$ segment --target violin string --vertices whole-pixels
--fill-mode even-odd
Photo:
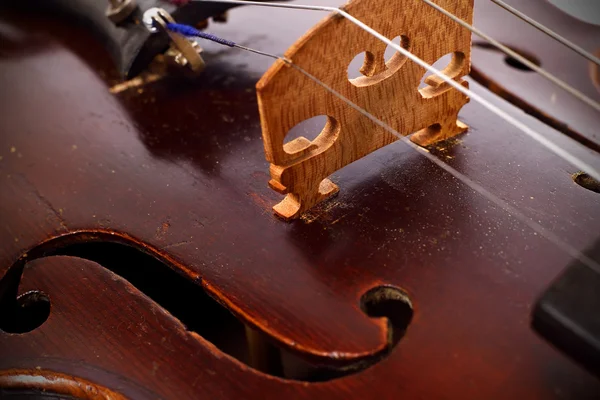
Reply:
[[[600,264],[561,239],[559,236],[548,230],[505,201],[465,175],[441,160],[422,147],[415,144],[409,138],[349,99],[286,57],[258,50],[210,35],[212,37],[207,37],[201,32],[193,28],[176,24],[168,24],[167,27],[179,33],[186,32],[187,35],[200,37],[233,47],[282,61],[322,87],[331,94],[338,98],[373,122],[393,135],[416,152],[447,172],[459,181],[468,186],[474,191],[509,214],[517,220],[523,223],[542,237],[549,241],[575,259],[600,272]]]
[[[372,114],[326,84],[287,58],[275,55],[269,55],[279,59],[297,70],[360,113],[399,139],[399,141],[407,145],[430,161],[450,174],[460,182],[469,186],[472,190],[500,208],[519,221],[572,257],[600,273],[600,263],[592,259],[571,245],[562,240],[559,236],[548,230],[505,201],[459,171],[448,164],[442,161],[424,148],[412,142],[408,137],[403,135],[386,123],[376,117]]]
[[[504,9],[547,35],[594,63],[600,66],[600,59],[576,44],[570,41],[546,26],[542,24],[501,0],[490,0]]]
[[[600,112],[600,104],[587,96],[572,86],[568,84],[510,48],[474,26],[461,19],[447,10],[430,0],[420,0],[425,3],[483,39],[504,53],[526,66],[554,84],[595,109]]]
[[[273,3],[265,3],[253,1],[227,0],[193,0],[203,2],[222,3],[244,5],[254,5],[268,7],[324,11],[337,13],[367,32],[377,38],[430,72],[438,76],[445,82],[460,92],[468,96],[477,102],[545,147],[552,152],[579,169],[587,173],[595,179],[600,181],[600,172],[590,165],[584,162],[560,146],[556,144],[487,100],[481,96],[467,88],[404,48],[389,39],[377,31],[340,8],[324,6],[318,6],[291,4]]]
[[[596,110],[600,112],[600,104],[572,86],[547,71],[513,50],[494,39],[479,29],[461,19],[450,12],[429,0],[420,0],[451,19],[452,20],[483,39],[501,51],[539,74],[546,79]],[[204,2],[252,5],[268,7],[297,9],[335,12],[350,20],[357,25],[358,19],[349,19],[350,15],[341,8],[325,6],[318,6],[291,4],[273,3],[253,1],[233,0],[193,0],[191,1]],[[363,29],[372,34],[376,31],[371,28],[371,31],[364,28],[369,26],[363,23],[364,26],[358,25]]]

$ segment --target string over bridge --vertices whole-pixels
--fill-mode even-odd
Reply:
[[[306,76],[299,75],[283,61],[278,60],[257,84],[257,89],[266,156],[271,165],[270,187],[287,197],[273,208],[276,214],[285,219],[293,219],[338,191],[338,187],[327,178],[334,172],[399,138],[375,123]],[[432,76],[425,78],[426,87],[419,89],[419,82],[427,71],[397,51],[388,62],[384,61],[385,44],[348,20],[331,14],[288,49],[286,57],[357,105],[405,136],[412,134],[411,141],[426,146],[464,132],[468,127],[456,119],[458,112],[468,101],[468,97],[437,77]],[[403,48],[430,64],[448,54],[452,54],[452,60],[442,72],[467,88],[467,82],[461,79],[470,69],[470,32],[450,23],[420,0],[404,0],[391,3],[381,0],[353,0],[344,7],[347,12],[389,38],[399,37]],[[327,115],[327,124],[313,141],[301,137],[285,143],[286,134],[298,123],[319,115]],[[472,22],[473,0],[443,0],[441,5],[465,21]],[[347,66],[356,55],[364,52],[365,56],[360,78],[348,79]]]

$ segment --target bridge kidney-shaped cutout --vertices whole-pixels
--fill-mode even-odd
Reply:
[[[432,66],[449,77],[454,79],[459,76],[464,66],[466,58],[463,52],[453,52],[445,55],[436,61]],[[421,80],[419,87],[420,94],[425,98],[431,98],[441,94],[450,89],[452,87],[438,76],[427,71]]]
[[[364,87],[379,83],[393,75],[403,66],[408,58],[392,47],[388,45],[383,56],[383,64],[371,51],[366,51],[357,55],[350,63],[348,69],[348,76],[350,83],[358,87]],[[404,35],[399,35],[391,41],[410,52],[410,41],[408,37]],[[362,60],[362,67],[357,71],[356,66]]]
[[[333,144],[340,131],[340,124],[336,119],[330,116],[320,115],[305,120],[294,126],[286,135],[283,148],[286,153],[292,155],[301,155],[301,153],[318,148],[326,148]]]

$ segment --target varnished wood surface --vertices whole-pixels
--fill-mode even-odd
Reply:
[[[222,49],[206,57],[208,69],[198,82],[172,79],[115,96],[108,92],[105,53],[85,33],[41,21],[4,17],[1,26],[0,204],[2,215],[0,265],[2,275],[19,260],[54,252],[71,240],[88,240],[91,233],[103,240],[121,240],[152,254],[208,291],[244,321],[302,357],[330,365],[347,365],[385,350],[387,329],[384,319],[370,319],[360,308],[360,297],[372,287],[384,284],[404,288],[414,307],[414,316],[403,339],[387,358],[362,372],[322,383],[289,382],[253,371],[185,331],[146,298],[93,263],[71,259],[40,259],[26,267],[21,291],[37,288],[46,291],[54,305],[49,320],[29,334],[0,334],[2,369],[41,369],[79,377],[132,397],[221,398],[396,398],[543,399],[550,398],[593,399],[600,393],[600,383],[536,336],[529,327],[530,306],[539,292],[568,264],[570,257],[467,187],[400,144],[394,144],[338,172],[332,180],[343,189],[340,195],[292,225],[272,217],[271,206],[281,199],[265,186],[268,177],[253,86],[271,61]],[[595,239],[600,228],[599,195],[575,185],[569,175],[577,171],[471,102],[459,116],[472,130],[434,153],[581,250]],[[277,35],[259,36],[283,20],[285,13],[277,14],[262,26],[256,24],[264,10],[236,9],[229,24],[214,30],[235,40],[248,38],[255,47],[275,52],[282,50],[317,19],[298,17]],[[494,100],[550,137],[568,146],[558,134],[499,100]],[[153,381],[149,354],[165,357],[165,373]],[[170,325],[165,331],[177,344],[173,348],[160,344],[160,322]],[[154,310],[160,315],[146,332],[141,327],[141,318]],[[118,303],[127,309],[106,313],[108,305]],[[133,321],[130,326],[113,329],[119,319]],[[485,95],[483,88],[472,83],[472,88]],[[88,317],[101,323],[93,329]],[[69,41],[76,54],[60,41]]]
[[[600,153],[600,135],[596,129],[597,111],[558,87],[545,78],[526,68],[520,69],[506,62],[507,57],[496,49],[486,44],[483,38],[473,35],[473,77],[492,90],[548,124],[566,133],[581,138],[591,147]],[[593,100],[600,101],[600,87],[594,83],[593,63],[557,41],[519,19],[490,1],[475,1],[475,26],[481,30],[524,56]],[[600,51],[600,27],[586,23],[566,14],[545,0],[504,0],[510,5],[594,55]]]

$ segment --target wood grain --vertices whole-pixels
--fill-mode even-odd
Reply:
[[[287,197],[274,207],[275,214],[285,219],[295,219],[318,203],[336,193],[339,188],[327,178],[336,171],[384,146],[399,139],[313,80],[278,59],[257,84],[257,90],[266,157],[270,164],[270,187]],[[454,136],[465,131],[467,126],[457,120],[457,113],[469,99],[440,79],[430,76],[425,81],[426,87],[419,89],[419,82],[427,71],[398,52],[385,63],[386,44],[339,15],[330,15],[303,36],[286,52],[285,57],[404,136],[414,133],[410,140],[425,146]],[[354,0],[344,6],[346,11],[390,39],[400,38],[400,45],[431,65],[445,55],[452,54],[452,59],[443,72],[466,85],[460,78],[470,73],[470,32],[452,23],[420,0],[388,1],[370,1]],[[302,136],[286,143],[285,137],[292,128],[303,121],[320,115],[327,115],[327,122],[319,135],[311,141]],[[473,15],[473,0],[447,1],[439,4],[470,23]],[[361,77],[348,79],[347,67],[355,56],[365,51],[365,59]]]
[[[109,272],[88,261],[69,262],[83,271],[63,270],[65,262],[43,258],[28,263],[20,290],[46,290],[64,323],[54,324],[55,318],[30,333],[2,335],[1,370],[41,368],[89,381],[132,398],[255,398],[508,399],[596,399],[600,383],[534,334],[528,325],[531,303],[570,261],[570,257],[440,169],[397,142],[337,171],[331,179],[342,189],[337,199],[320,204],[291,225],[271,216],[271,205],[282,198],[264,185],[268,178],[254,86],[272,61],[206,45],[206,73],[196,81],[173,78],[112,96],[110,60],[93,37],[71,26],[31,17],[2,14],[0,28],[0,269],[4,282],[21,262],[66,248],[71,241],[120,241],[150,254],[219,301],[242,321],[299,357],[338,368],[385,351],[388,340],[386,319],[369,317],[361,308],[360,299],[375,286],[391,285],[405,289],[415,312],[403,338],[387,358],[359,373],[321,383],[280,379],[251,370],[198,337],[191,338],[166,312],[140,293],[122,291],[127,282],[114,283]],[[431,149],[432,153],[522,211],[580,250],[596,239],[600,224],[599,195],[572,182],[575,170],[472,102],[461,110],[460,117],[471,129],[461,138]],[[246,8],[232,11],[230,23],[213,30],[221,36],[271,52],[283,50],[319,18],[276,11],[264,23],[264,10]],[[472,82],[472,89],[584,159],[587,155],[560,135]],[[152,376],[153,356],[165,358],[158,378]],[[145,319],[148,332],[141,330],[142,315],[150,317],[154,309],[160,320]],[[173,340],[173,347],[161,343],[162,333]],[[155,388],[157,396],[139,389]],[[274,35],[274,25],[286,27]],[[90,320],[103,322],[98,328]]]

